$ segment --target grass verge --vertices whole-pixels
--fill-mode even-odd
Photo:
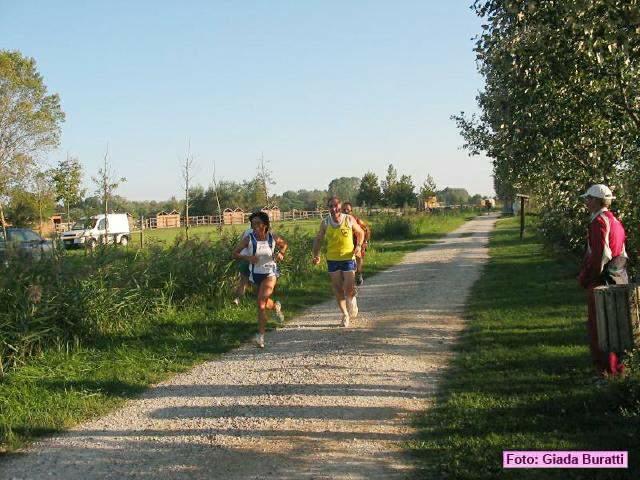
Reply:
[[[235,347],[250,337],[256,330],[255,307],[249,297],[238,307],[230,305],[199,305],[186,309],[170,309],[151,321],[140,322],[141,328],[131,335],[104,335],[88,345],[80,345],[67,351],[66,347],[51,348],[29,359],[27,363],[0,379],[0,452],[9,452],[21,447],[38,436],[57,432],[83,421],[100,415],[122,404],[125,400],[138,394],[150,385]],[[448,216],[419,217],[414,238],[405,240],[375,241],[368,252],[365,271],[368,277],[400,261],[405,253],[421,248],[461,225],[474,215],[457,214]],[[318,268],[303,282],[295,285],[279,284],[275,297],[281,300],[288,318],[313,304],[325,300],[331,296],[325,268]]]
[[[418,420],[419,438],[409,446],[420,457],[423,478],[454,479],[602,479],[639,478],[640,420],[638,416],[625,413],[616,394],[616,382],[602,385],[595,382],[587,345],[585,297],[574,279],[578,269],[575,261],[546,252],[541,240],[531,227],[520,242],[518,219],[502,219],[490,239],[490,261],[473,289],[468,308],[468,326],[456,348],[456,356],[441,385],[441,393],[435,405]],[[628,450],[630,458],[629,470],[502,469],[502,450]]]

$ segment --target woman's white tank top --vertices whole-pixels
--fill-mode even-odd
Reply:
[[[274,259],[275,245],[275,240],[272,234],[269,232],[266,240],[258,240],[253,232],[249,236],[249,243],[248,247],[250,255],[254,255],[258,257],[257,263],[250,265],[251,273],[264,274],[277,273],[277,264]]]

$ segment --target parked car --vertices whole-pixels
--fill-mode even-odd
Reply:
[[[35,231],[25,228],[10,227],[6,229],[7,238],[5,239],[3,230],[0,228],[0,258],[5,258],[8,249],[14,249],[19,255],[23,255],[31,258],[38,259],[44,254],[50,254],[53,250],[53,245],[51,241],[42,238]]]
[[[108,214],[106,220],[104,213],[87,218],[82,219],[75,223],[70,230],[63,233],[61,237],[65,248],[70,248],[86,246],[93,249],[98,243],[115,243],[126,246],[130,238],[130,231],[128,218],[126,214]]]

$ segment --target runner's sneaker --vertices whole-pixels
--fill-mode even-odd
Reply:
[[[241,298],[237,297],[233,299],[233,303],[237,306],[241,305],[240,304],[240,299]]]
[[[344,314],[342,319],[341,326],[346,328],[350,327],[349,326],[350,319],[348,314]]]
[[[363,285],[364,281],[362,272],[358,272],[356,276],[356,280],[355,282],[357,286],[359,286]]]
[[[258,348],[264,348],[264,335],[262,334],[256,334],[256,335],[254,338],[254,342]]]
[[[284,315],[282,311],[282,307],[281,302],[277,301],[274,304],[274,312],[278,322],[282,324],[284,321]]]

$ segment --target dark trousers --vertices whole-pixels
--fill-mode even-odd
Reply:
[[[600,349],[598,342],[596,315],[595,298],[593,288],[599,285],[592,285],[587,290],[588,320],[587,325],[590,349],[593,362],[598,373],[607,373],[613,375],[617,375],[623,373],[624,367],[620,360],[621,355],[617,352],[606,352]]]

